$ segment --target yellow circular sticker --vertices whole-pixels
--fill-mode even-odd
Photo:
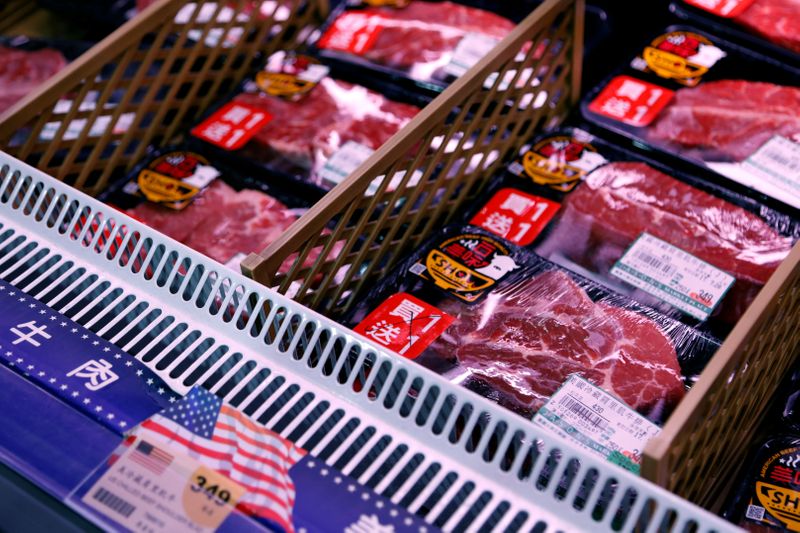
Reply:
[[[690,87],[696,86],[713,65],[724,57],[725,53],[704,36],[696,33],[681,31],[676,31],[659,36],[644,50],[642,58],[650,70],[662,78],[671,79]]]
[[[182,500],[187,517],[197,525],[212,529],[217,529],[235,507],[237,502],[247,491],[240,485],[221,474],[204,466],[200,466],[191,476],[183,491]]]

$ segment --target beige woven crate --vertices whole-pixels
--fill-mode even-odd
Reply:
[[[262,283],[293,295],[300,302],[327,313],[343,313],[410,250],[476,199],[486,181],[519,146],[535,132],[560,121],[579,98],[583,20],[583,0],[547,0],[478,65],[451,86],[353,174],[315,206],[275,244],[243,261],[243,270]],[[0,117],[0,148],[92,194],[102,190],[112,173],[130,168],[149,144],[164,144],[197,118],[215,98],[239,83],[258,54],[295,46],[299,30],[320,22],[326,11],[325,2],[286,1],[292,14],[282,21],[269,16],[218,20],[220,4],[205,1],[185,19],[187,0],[163,0],[120,29],[57,76],[49,84]],[[740,461],[778,380],[793,361],[800,339],[800,247],[791,255],[767,285],[655,441],[645,451],[642,475],[696,502],[709,506],[730,481],[726,476]],[[250,13],[259,0],[226,2],[237,13]],[[212,46],[212,39],[238,31],[232,46]],[[311,250],[322,253],[310,268],[302,265]]]
[[[36,2],[29,0],[2,0],[0,3],[0,34],[6,34],[18,24],[34,13],[37,7]]]
[[[261,0],[233,0],[222,2],[174,0],[161,0],[127,23],[55,76],[42,88],[0,115],[0,149],[92,195],[102,191],[113,174],[128,169],[142,156],[149,145],[167,142],[205,111],[216,98],[235,87],[262,56],[278,49],[296,47],[298,34],[305,28],[318,26],[325,14],[327,4],[322,0],[288,0],[272,3],[273,11],[261,11]]]

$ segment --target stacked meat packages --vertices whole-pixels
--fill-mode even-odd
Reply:
[[[587,124],[545,133],[530,140],[468,212],[454,215],[458,222],[441,230],[397,265],[343,321],[378,346],[413,360],[609,460],[637,472],[641,452],[689,389],[800,238],[800,73],[790,66],[690,26],[670,26],[649,39],[621,68],[587,95],[580,110]],[[738,18],[785,45],[790,33],[778,2],[754,1]],[[797,465],[800,458],[800,439],[793,437],[769,444],[765,457],[773,462],[780,450]],[[402,68],[402,55],[381,54],[380,32],[358,56]],[[794,517],[774,513],[761,521],[764,525],[797,524]],[[767,512],[751,497],[748,519]],[[436,70],[414,71],[410,73],[436,79]],[[392,26],[371,12],[381,29]],[[784,487],[800,487],[796,479]]]
[[[751,189],[753,195],[772,198],[796,208],[800,208],[800,187],[798,183],[796,162],[800,148],[800,73],[792,68],[779,66],[769,58],[747,50],[706,32],[683,26],[671,26],[646,44],[623,71],[612,77],[590,94],[584,104],[584,115],[590,121],[645,144],[714,170],[721,177]]]
[[[237,270],[242,258],[275,242],[304,211],[331,189],[344,181],[366,160],[418,114],[437,91],[399,82],[403,68],[424,64],[422,69],[438,76],[438,91],[470,65],[446,69],[464,40],[475,34],[489,39],[478,52],[471,50],[471,63],[514,28],[515,23],[485,5],[413,0],[377,6],[351,4],[333,10],[326,30],[316,35],[319,43],[314,52],[279,51],[266,58],[262,67],[254,72],[230,94],[222,98],[190,131],[184,142],[173,148],[153,150],[130,174],[105,192],[106,201],[179,242]],[[334,29],[353,26],[341,22],[358,13],[387,23],[371,30],[376,42],[369,57],[374,63],[395,69],[393,76],[381,76],[377,70],[346,58],[325,55],[326,43],[341,42]],[[516,21],[528,13],[531,6],[505,7]],[[262,15],[282,4],[264,1],[259,8]],[[311,250],[305,261],[312,265],[321,250]],[[151,2],[137,2],[138,8],[145,9]],[[227,9],[223,7],[218,17],[226,17]],[[210,17],[204,10],[199,17]]]
[[[800,238],[800,72],[708,32],[687,26],[670,26],[649,39],[619,69],[586,95],[580,110],[582,124],[541,133],[526,141],[470,205],[401,260],[344,316],[335,317],[380,347],[414,361],[609,460],[638,472],[643,447],[653,438]],[[347,187],[353,173],[414,119],[426,104],[513,30],[515,23],[533,6],[499,7],[472,2],[352,0],[333,10],[309,51],[278,51],[198,122],[177,148],[154,151],[107,195],[107,200],[137,219],[217,261],[237,268],[242,258],[279,240],[300,214],[333,187]],[[790,22],[766,26],[765,13],[780,13],[779,1],[753,0],[734,17],[782,44],[791,44]],[[310,251],[302,268],[317,262],[320,250]],[[415,145],[420,157],[435,147]],[[420,186],[411,176],[402,187]]]

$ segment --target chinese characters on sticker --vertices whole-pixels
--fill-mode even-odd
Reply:
[[[515,244],[522,246],[530,245],[547,225],[558,211],[560,204],[544,198],[508,188],[498,191],[472,220],[470,224],[483,228]]]
[[[451,325],[454,318],[409,294],[399,293],[389,298],[359,324],[354,330],[382,346],[398,354],[411,359],[418,357],[423,351]]]
[[[589,105],[589,110],[593,112],[619,121],[635,127],[643,127],[649,125],[672,99],[674,92],[663,87],[627,76],[617,76],[609,84]]]
[[[236,150],[243,147],[258,131],[271,121],[271,115],[256,107],[236,102],[230,102],[217,111],[191,131],[192,135],[227,150]]]

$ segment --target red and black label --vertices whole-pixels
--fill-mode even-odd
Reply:
[[[155,158],[143,169],[139,172],[135,179],[126,185],[124,189],[126,193],[144,196],[148,201],[160,204],[171,209],[182,210],[202,191],[212,183],[221,173],[209,163],[207,159],[197,153],[186,151],[172,151]]]
[[[762,458],[751,484],[750,489],[750,494],[744,513],[743,524],[756,524],[794,531],[800,531],[800,447],[790,447],[778,449],[772,454]]]
[[[449,238],[430,251],[424,258],[411,266],[410,272],[433,282],[436,286],[457,298],[469,303],[474,303],[510,273],[520,267],[511,256],[511,250],[497,239],[476,233],[468,233]]]

